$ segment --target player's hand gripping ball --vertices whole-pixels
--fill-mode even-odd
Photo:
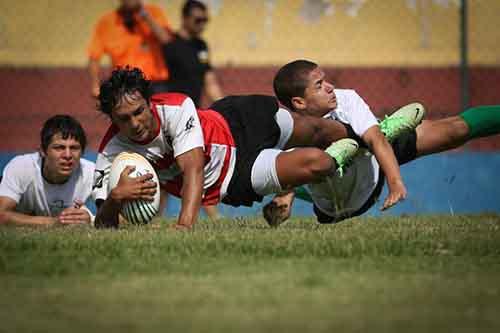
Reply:
[[[130,200],[123,203],[121,210],[121,214],[130,222],[136,224],[148,224],[159,211],[160,196],[159,179],[153,167],[142,155],[135,153],[122,152],[113,161],[109,177],[109,191],[117,186],[122,171],[128,166],[134,166],[135,170],[128,176],[134,178],[149,173],[153,175],[152,181],[156,183],[156,191],[153,202],[140,199],[136,200]]]

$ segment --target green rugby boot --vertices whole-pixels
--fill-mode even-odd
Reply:
[[[357,152],[359,147],[358,143],[352,139],[346,138],[334,142],[324,151],[335,159],[337,166],[337,170],[342,177],[344,170],[350,163]]]
[[[404,133],[415,129],[422,121],[425,114],[425,109],[423,105],[419,103],[411,103],[401,108],[390,115],[385,117],[380,123],[380,129],[384,134],[389,142],[391,142]]]

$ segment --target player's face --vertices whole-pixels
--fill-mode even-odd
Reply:
[[[202,33],[206,26],[209,20],[207,12],[199,8],[194,7],[191,11],[189,15],[184,19],[184,25],[190,34],[194,36],[198,36]]]
[[[334,92],[334,85],[329,82],[325,79],[325,73],[318,67],[317,67],[308,74],[308,82],[304,94],[304,99],[306,107],[305,113],[316,116],[322,116],[337,107],[337,103],[336,96]]]
[[[120,134],[135,142],[141,142],[151,140],[153,139],[156,132],[157,125],[149,104],[138,91],[131,94],[125,94],[119,104],[112,112],[111,117],[112,121],[119,129]]]
[[[44,159],[43,174],[45,178],[54,183],[60,183],[65,182],[78,167],[80,163],[80,159],[82,152],[82,148],[79,142],[75,138],[69,137],[65,139],[62,137],[61,133],[56,133],[53,137],[46,150],[41,152]]]

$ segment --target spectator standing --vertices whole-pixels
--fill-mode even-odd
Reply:
[[[223,97],[216,75],[210,63],[209,50],[207,43],[201,37],[209,20],[208,11],[206,5],[200,1],[192,0],[188,0],[183,5],[182,10],[181,27],[173,36],[172,41],[163,45],[163,53],[170,73],[169,80],[169,87],[170,91],[183,93],[191,97],[198,108],[203,91],[210,101],[213,102]]]
[[[160,7],[150,4],[143,4],[142,0],[121,0],[118,8],[103,15],[97,22],[88,48],[89,66],[89,71],[91,79],[91,87],[93,96],[97,96],[99,92],[100,59],[106,54],[110,56],[113,67],[130,65],[136,67],[141,68],[153,85],[154,92],[160,92],[167,91],[166,81],[168,77],[168,72],[161,51],[161,45],[170,40],[170,26]]]
[[[207,43],[201,37],[209,20],[208,11],[206,5],[200,1],[188,0],[183,4],[181,15],[181,27],[173,36],[171,41],[163,45],[163,52],[169,72],[169,77],[168,86],[170,91],[184,93],[190,97],[198,108],[203,91],[211,103],[223,97],[216,75],[209,61],[209,51]],[[209,218],[214,219],[220,218],[216,206],[203,206]],[[166,205],[166,193],[162,192],[162,207]]]

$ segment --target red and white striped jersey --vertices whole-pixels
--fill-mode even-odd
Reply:
[[[136,152],[145,157],[154,166],[160,180],[160,186],[169,193],[180,197],[182,186],[182,173],[175,160],[176,157],[195,148],[202,147],[205,155],[204,178],[204,188],[202,204],[211,205],[218,203],[226,194],[228,185],[233,173],[236,160],[236,149],[234,140],[226,120],[217,112],[210,110],[196,110],[193,101],[185,95],[177,93],[164,93],[153,95],[151,101],[151,110],[160,125],[154,139],[149,142],[139,143],[132,141],[118,133],[118,127],[111,125],[101,143],[96,163],[93,195],[95,200],[106,199],[109,192],[109,172],[114,158],[123,151]]]

